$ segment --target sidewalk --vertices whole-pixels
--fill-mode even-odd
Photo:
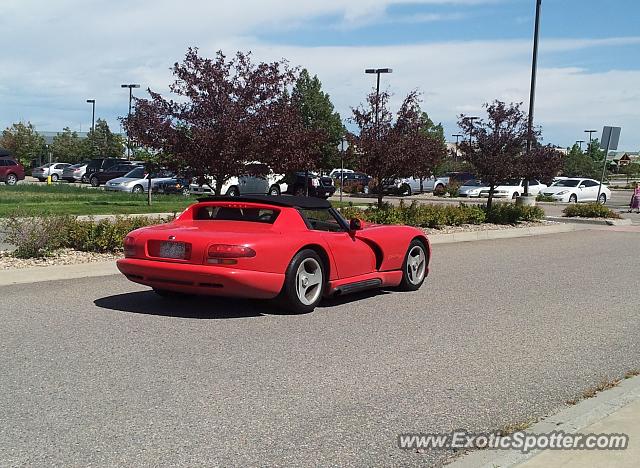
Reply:
[[[447,466],[454,468],[490,468],[499,467],[536,468],[561,467],[572,468],[595,467],[638,467],[640,458],[640,375],[623,381],[619,385],[611,389],[598,393],[595,397],[580,401],[577,405],[568,407],[525,430],[526,434],[542,434],[557,431],[568,433],[591,434],[626,434],[629,438],[629,446],[624,450],[540,450],[525,454],[515,451],[478,450],[470,452]]]

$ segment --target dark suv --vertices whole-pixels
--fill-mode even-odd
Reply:
[[[93,174],[106,171],[110,169],[114,166],[118,164],[127,163],[127,161],[123,159],[119,158],[95,158],[90,161],[87,165],[85,176],[85,180],[90,181]]]
[[[138,165],[126,162],[114,165],[107,169],[105,169],[101,172],[93,172],[89,177],[89,182],[93,187],[97,187],[102,184],[103,184],[112,179],[124,176],[126,174],[137,167]]]
[[[22,165],[18,162],[12,158],[4,156],[0,157],[0,181],[4,181],[6,185],[14,185],[20,180],[24,180],[25,176],[25,171]]]
[[[327,199],[335,193],[336,189],[332,178],[322,176],[309,172],[308,175],[308,195],[311,196]],[[307,192],[305,188],[305,183],[307,180],[307,173],[303,171],[286,176],[285,181],[288,185],[286,193],[294,195],[305,195]]]

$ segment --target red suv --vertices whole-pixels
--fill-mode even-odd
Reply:
[[[25,176],[25,171],[22,165],[18,162],[11,158],[7,157],[0,157],[0,181],[4,181],[6,185],[14,185],[20,180],[24,180]]]

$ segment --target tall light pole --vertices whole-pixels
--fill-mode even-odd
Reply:
[[[584,143],[584,140],[576,140],[576,144],[579,144],[579,148],[582,153],[582,143]]]
[[[466,117],[466,119],[470,122],[471,126],[471,129],[469,135],[469,144],[471,147],[472,142],[473,130],[473,123],[474,121],[479,119],[480,118],[476,116],[472,116],[470,117]]]
[[[94,99],[87,99],[86,102],[92,104],[92,121],[91,132],[93,133],[95,129],[95,110],[96,100]]]
[[[536,6],[533,49],[531,73],[530,94],[528,114],[527,141],[526,152],[529,156],[532,146],[534,113],[535,95],[537,68],[538,46],[539,36],[540,14],[542,0],[536,0]],[[525,179],[524,184],[524,196],[529,196],[529,186],[528,179]]]
[[[584,132],[589,134],[589,142],[588,151],[589,155],[591,155],[592,139],[592,135],[593,133],[597,133],[597,130],[592,130],[588,129],[590,130],[584,130]]]
[[[340,202],[342,202],[343,193],[344,179],[344,157],[345,153],[349,146],[349,144],[344,135],[341,137],[341,141],[338,147],[340,154],[341,162],[340,183],[341,181],[340,188]]]
[[[364,69],[366,74],[377,74],[376,83],[376,91],[375,114],[375,119],[376,131],[378,131],[378,124],[379,118],[378,114],[379,104],[380,75],[383,73],[392,73],[393,70],[390,68],[373,68],[369,69]]]
[[[136,88],[140,88],[140,84],[121,84],[121,88],[129,88],[129,99],[128,114],[128,118],[132,117],[131,116],[132,102],[132,90]],[[127,131],[127,159],[130,159],[131,153],[131,141],[129,131]]]

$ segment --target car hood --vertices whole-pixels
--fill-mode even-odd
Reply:
[[[490,188],[487,186],[461,186],[458,190],[462,193],[466,193],[470,191],[477,190],[487,190]]]

